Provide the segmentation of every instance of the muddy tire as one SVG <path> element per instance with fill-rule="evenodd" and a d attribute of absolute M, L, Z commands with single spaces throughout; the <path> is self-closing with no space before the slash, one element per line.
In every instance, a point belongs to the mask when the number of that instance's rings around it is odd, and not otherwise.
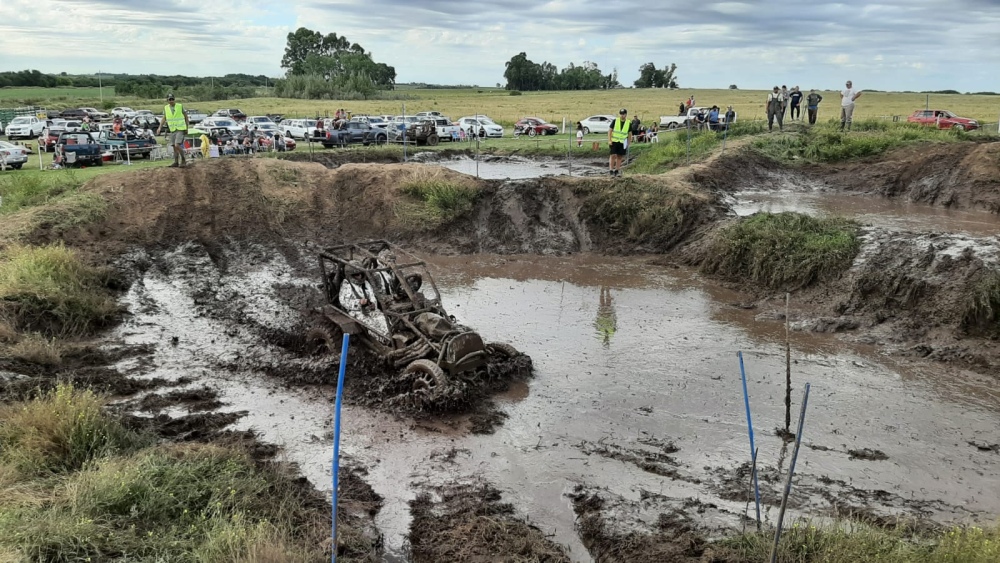
<path fill-rule="evenodd" d="M 305 337 L 305 344 L 308 352 L 313 355 L 337 354 L 341 350 L 343 335 L 343 331 L 335 326 L 315 326 L 306 332 Z"/>
<path fill-rule="evenodd" d="M 419 359 L 410 363 L 403 372 L 404 377 L 412 382 L 410 394 L 417 403 L 426 403 L 438 397 L 447 384 L 447 379 L 443 371 L 435 362 L 425 359 Z"/>
<path fill-rule="evenodd" d="M 438 145 L 439 141 L 439 136 L 435 134 L 431 134 L 433 135 L 428 136 L 426 142 L 426 144 L 430 146 L 434 146 Z"/>
<path fill-rule="evenodd" d="M 499 342 L 491 342 L 486 345 L 486 350 L 491 356 L 498 355 L 506 359 L 513 358 L 522 355 L 513 346 L 507 343 Z"/>

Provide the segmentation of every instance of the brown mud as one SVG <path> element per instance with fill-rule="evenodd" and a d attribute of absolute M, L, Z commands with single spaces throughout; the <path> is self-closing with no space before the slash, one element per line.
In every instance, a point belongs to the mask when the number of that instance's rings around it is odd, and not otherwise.
<path fill-rule="evenodd" d="M 24 380 L 84 377 L 96 365 L 112 394 L 127 395 L 173 384 L 176 390 L 123 403 L 121 408 L 160 411 L 135 413 L 136 424 L 176 440 L 256 439 L 280 448 L 314 487 L 329 491 L 329 443 L 336 354 L 315 356 L 304 345 L 307 312 L 319 304 L 314 256 L 319 246 L 357 238 L 387 237 L 428 253 L 450 311 L 491 340 L 508 341 L 530 356 L 535 378 L 508 375 L 435 413 L 412 413 L 385 403 L 394 381 L 362 353 L 349 355 L 343 445 L 346 462 L 360 472 L 350 490 L 373 550 L 385 548 L 386 561 L 420 549 L 428 561 L 447 545 L 476 554 L 492 543 L 442 543 L 491 519 L 498 544 L 561 560 L 696 560 L 712 556 L 711 540 L 746 526 L 748 454 L 734 351 L 747 350 L 765 512 L 774 515 L 788 461 L 788 443 L 769 432 L 783 416 L 784 354 L 783 296 L 719 286 L 659 256 L 616 257 L 682 249 L 718 225 L 744 192 L 839 193 L 835 170 L 824 180 L 816 169 L 787 169 L 754 157 L 723 158 L 656 178 L 614 182 L 562 177 L 505 181 L 479 180 L 431 165 L 336 163 L 337 167 L 269 160 L 205 162 L 183 170 L 159 170 L 100 177 L 83 189 L 108 199 L 110 206 L 99 223 L 58 231 L 50 224 L 31 234 L 34 242 L 61 240 L 118 269 L 132 283 L 122 300 L 131 313 L 107 338 L 104 350 L 140 350 L 46 368 L 4 360 L 0 374 L 31 392 Z M 977 334 L 962 312 L 966 294 L 998 260 L 996 237 L 947 227 L 947 218 L 928 230 L 878 226 L 874 216 L 857 261 L 840 280 L 795 293 L 792 313 L 795 386 L 810 380 L 815 392 L 791 503 L 792 516 L 842 516 L 888 523 L 899 518 L 945 523 L 989 520 L 1000 512 L 995 449 L 1000 403 L 992 376 L 999 358 L 990 338 Z M 417 179 L 461 183 L 479 190 L 472 211 L 450 223 L 429 229 L 400 219 L 398 185 Z M 669 228 L 645 238 L 628 226 L 632 211 L 607 205 L 649 187 L 674 203 Z M 934 204 L 989 209 L 986 195 L 936 198 Z M 471 474 L 482 480 L 474 487 L 454 487 L 454 480 Z M 179 417 L 200 401 L 210 410 Z"/>

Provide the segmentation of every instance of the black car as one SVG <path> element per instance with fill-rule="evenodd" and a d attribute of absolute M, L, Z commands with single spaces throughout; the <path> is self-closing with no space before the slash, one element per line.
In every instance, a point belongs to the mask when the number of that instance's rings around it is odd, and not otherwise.
<path fill-rule="evenodd" d="M 373 129 L 368 123 L 358 122 L 340 122 L 335 129 L 330 129 L 326 130 L 326 136 L 320 140 L 325 148 L 331 148 L 335 146 L 344 146 L 354 143 L 359 143 L 368 144 L 379 140 L 372 137 Z"/>
<path fill-rule="evenodd" d="M 241 122 L 246 120 L 247 116 L 245 113 L 238 109 L 220 109 L 213 115 L 219 117 L 227 117 Z"/>

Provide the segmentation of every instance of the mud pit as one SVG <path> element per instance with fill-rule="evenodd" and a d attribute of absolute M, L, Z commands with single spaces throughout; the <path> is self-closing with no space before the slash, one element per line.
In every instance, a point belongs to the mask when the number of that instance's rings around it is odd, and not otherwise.
<path fill-rule="evenodd" d="M 499 488 L 505 501 L 578 561 L 590 560 L 570 495 L 579 485 L 620 501 L 606 503 L 607 534 L 629 533 L 654 524 L 659 513 L 649 506 L 673 507 L 715 533 L 740 530 L 746 503 L 747 444 L 735 351 L 745 350 L 760 456 L 762 495 L 773 520 L 780 487 L 777 470 L 787 468 L 784 442 L 771 431 L 783 421 L 783 324 L 755 319 L 756 312 L 729 305 L 740 296 L 704 283 L 685 269 L 649 265 L 647 260 L 582 255 L 570 258 L 511 257 L 428 257 L 451 312 L 492 339 L 509 341 L 533 358 L 536 376 L 496 399 L 504 421 L 492 436 L 472 435 L 468 416 L 421 418 L 356 404 L 344 406 L 343 452 L 349 465 L 364 468 L 375 493 L 385 499 L 375 519 L 390 558 L 404 558 L 411 521 L 411 504 L 420 494 L 472 475 Z M 1000 396 L 990 383 L 972 374 L 918 361 L 889 362 L 864 347 L 846 348 L 843 342 L 826 336 L 798 333 L 793 335 L 795 398 L 803 382 L 812 382 L 813 392 L 791 505 L 797 516 L 857 512 L 869 517 L 913 516 L 942 522 L 989 521 L 1000 511 L 997 453 L 969 444 L 997 442 Z M 291 353 L 288 336 L 298 321 L 297 310 L 315 293 L 313 280 L 298 273 L 279 255 L 254 247 L 229 249 L 221 272 L 205 250 L 194 244 L 138 261 L 151 263 L 125 299 L 133 315 L 113 336 L 127 344 L 156 346 L 142 378 L 194 378 L 189 388 L 215 390 L 223 413 L 246 413 L 232 428 L 258 431 L 264 441 L 279 445 L 316 487 L 328 491 L 332 400 L 333 362 Z M 690 507 L 712 504 L 710 526 Z M 288 378 L 295 373 L 310 375 L 302 381 Z M 135 368 L 127 358 L 119 368 Z"/>

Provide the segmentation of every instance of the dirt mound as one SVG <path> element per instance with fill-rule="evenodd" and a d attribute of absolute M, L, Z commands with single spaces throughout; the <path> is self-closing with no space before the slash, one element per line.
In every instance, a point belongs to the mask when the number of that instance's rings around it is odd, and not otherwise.
<path fill-rule="evenodd" d="M 512 505 L 501 502 L 501 493 L 487 483 L 457 484 L 436 489 L 441 501 L 436 502 L 430 493 L 423 493 L 410 503 L 413 518 L 409 535 L 412 559 L 415 563 L 451 561 L 481 562 L 502 560 L 507 561 L 561 562 L 570 560 L 563 548 L 550 541 L 541 530 L 517 517 Z"/>
<path fill-rule="evenodd" d="M 846 191 L 874 194 L 886 197 L 900 197 L 911 201 L 964 209 L 981 209 L 1000 214 L 1000 175 L 997 171 L 1000 160 L 1000 143 L 963 143 L 924 144 L 903 148 L 878 157 L 836 166 L 814 166 L 803 170 L 810 176 L 822 181 L 832 187 Z"/>

